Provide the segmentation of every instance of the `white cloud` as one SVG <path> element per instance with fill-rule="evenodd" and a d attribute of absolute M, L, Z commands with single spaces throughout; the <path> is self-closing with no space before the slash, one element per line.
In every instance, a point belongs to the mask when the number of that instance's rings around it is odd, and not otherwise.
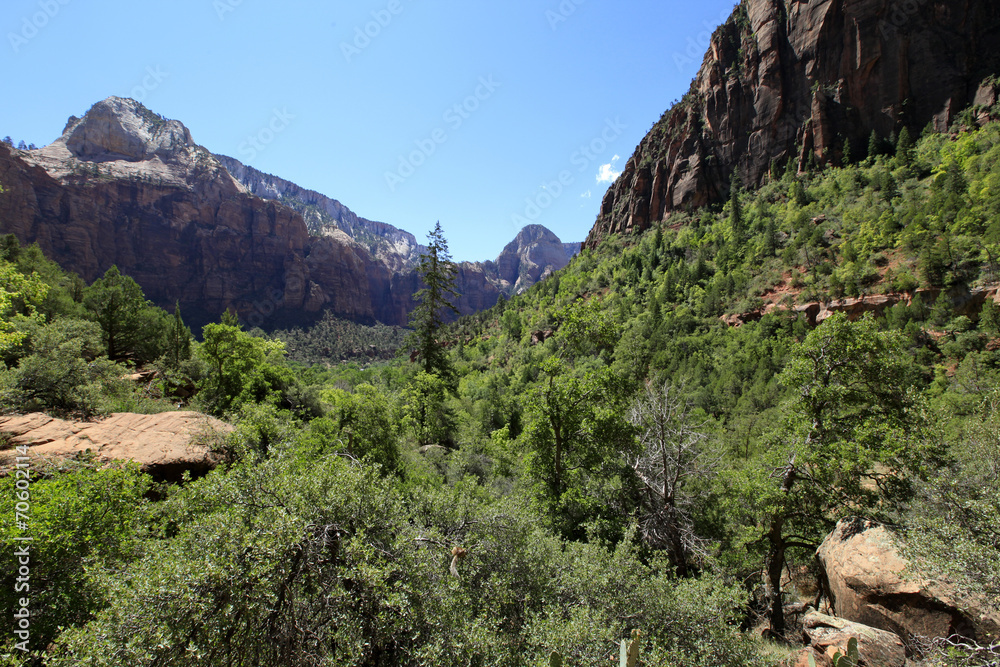
<path fill-rule="evenodd" d="M 621 157 L 615 154 L 610 163 L 606 164 L 600 166 L 596 179 L 598 184 L 606 183 L 610 184 L 622 173 L 616 169 L 616 163 Z"/>

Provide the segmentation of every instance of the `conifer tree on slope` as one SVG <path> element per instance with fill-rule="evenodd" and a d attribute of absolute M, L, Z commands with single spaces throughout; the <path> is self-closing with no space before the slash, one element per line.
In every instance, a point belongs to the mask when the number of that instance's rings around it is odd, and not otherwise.
<path fill-rule="evenodd" d="M 451 257 L 439 221 L 428 235 L 428 249 L 421 255 L 418 270 L 424 287 L 416 292 L 414 298 L 420 302 L 410 315 L 410 323 L 415 331 L 414 335 L 418 351 L 425 371 L 449 379 L 451 369 L 444 349 L 437 340 L 439 332 L 444 323 L 444 314 L 447 309 L 459 314 L 451 299 L 458 296 L 455 286 L 457 268 Z"/>

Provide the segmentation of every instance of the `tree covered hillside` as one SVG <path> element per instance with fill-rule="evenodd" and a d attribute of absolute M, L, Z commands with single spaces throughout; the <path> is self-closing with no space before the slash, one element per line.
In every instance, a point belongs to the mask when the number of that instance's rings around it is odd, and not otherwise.
<path fill-rule="evenodd" d="M 204 477 L 156 487 L 136 469 L 77 461 L 40 469 L 30 488 L 37 531 L 32 657 L 46 665 L 497 665 L 606 665 L 636 629 L 641 663 L 651 665 L 777 665 L 801 636 L 788 603 L 817 603 L 822 591 L 814 550 L 841 518 L 871 518 L 908 536 L 914 566 L 995 610 L 1000 607 L 1000 319 L 995 300 L 1000 243 L 1000 123 L 970 123 L 950 133 L 871 140 L 866 157 L 837 168 L 775 164 L 768 184 L 751 191 L 735 182 L 728 204 L 680 213 L 638 237 L 612 237 L 520 296 L 447 326 L 427 311 L 415 335 L 390 361 L 345 338 L 363 359 L 340 364 L 335 322 L 273 338 L 242 330 L 232 313 L 190 338 L 179 316 L 148 307 L 131 281 L 113 271 L 90 287 L 60 271 L 33 249 L 6 244 L 0 270 L 3 409 L 95 414 L 114 410 L 162 410 L 183 403 L 237 425 L 223 444 L 225 463 Z M 439 227 L 432 239 L 439 261 L 424 261 L 424 278 L 444 308 L 450 285 L 446 243 Z M 909 649 L 924 664 L 988 664 L 997 658 L 966 649 Z M 13 609 L 14 529 L 4 524 L 3 607 Z M 13 514 L 15 481 L 0 478 L 0 512 Z M 153 386 L 122 378 L 143 366 L 159 369 Z M 381 346 L 392 337 L 381 329 L 370 344 Z M 306 353 L 293 362 L 285 354 L 292 345 Z M 23 657 L 7 645 L 8 665 Z"/>

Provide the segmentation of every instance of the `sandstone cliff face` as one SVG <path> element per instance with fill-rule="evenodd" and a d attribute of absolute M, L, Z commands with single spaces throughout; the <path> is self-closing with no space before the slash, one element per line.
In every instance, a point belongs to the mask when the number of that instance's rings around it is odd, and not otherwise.
<path fill-rule="evenodd" d="M 303 221 L 292 210 L 246 195 L 224 170 L 190 164 L 168 166 L 159 160 L 134 164 L 120 159 L 103 163 L 78 161 L 61 141 L 33 155 L 13 155 L 8 147 L 0 147 L 0 179 L 6 191 L 0 197 L 0 232 L 16 234 L 23 243 L 37 242 L 47 256 L 91 282 L 114 264 L 138 281 L 152 301 L 165 307 L 179 299 L 194 322 L 215 319 L 230 306 L 244 312 L 257 295 L 286 290 L 296 277 L 295 269 L 305 256 L 309 237 Z M 289 307 L 300 308 L 302 302 L 289 297 Z M 43 167 L 58 164 L 51 172 Z"/>
<path fill-rule="evenodd" d="M 71 118 L 62 136 L 46 148 L 24 152 L 0 144 L 0 233 L 13 233 L 24 243 L 38 243 L 47 256 L 91 282 L 114 264 L 137 281 L 153 303 L 169 309 L 179 299 L 186 318 L 194 327 L 217 319 L 226 309 L 235 309 L 246 324 L 270 329 L 308 323 L 325 311 L 355 321 L 406 325 L 418 282 L 414 266 L 422 249 L 410 233 L 359 218 L 336 200 L 253 170 L 230 158 L 219 158 L 194 142 L 183 124 L 161 118 L 133 100 L 110 98 L 95 105 L 82 119 Z M 509 268 L 524 286 L 569 261 L 558 239 L 545 230 L 517 244 Z M 456 304 L 464 315 L 492 306 L 501 293 L 510 294 L 518 280 L 506 283 L 488 263 L 461 264 L 457 286 L 462 295 Z M 548 251 L 540 272 L 522 264 L 542 261 L 531 259 L 541 246 L 560 247 L 560 254 Z M 313 218 L 313 235 L 298 209 Z"/>
<path fill-rule="evenodd" d="M 282 178 L 261 172 L 233 158 L 221 155 L 214 156 L 250 193 L 265 199 L 279 201 L 301 213 L 311 234 L 318 235 L 333 235 L 334 230 L 339 230 L 366 249 L 371 255 L 383 263 L 392 271 L 401 271 L 413 268 L 425 247 L 420 245 L 412 234 L 388 224 L 362 218 L 338 201 L 315 191 L 306 189 Z"/>
<path fill-rule="evenodd" d="M 938 129 L 947 129 L 957 113 L 976 99 L 980 82 L 1000 66 L 1000 5 L 990 0 L 810 0 L 743 0 L 730 19 L 714 33 L 703 63 L 687 95 L 663 116 L 641 143 L 604 198 L 599 217 L 586 242 L 591 247 L 610 233 L 637 233 L 668 217 L 672 211 L 718 201 L 727 195 L 734 170 L 746 186 L 761 184 L 773 164 L 782 167 L 790 160 L 840 163 L 846 139 L 856 152 L 865 150 L 872 130 L 886 138 L 905 126 L 917 134 L 931 121 Z"/>
<path fill-rule="evenodd" d="M 7 190 L 0 198 L 0 231 L 17 235 L 25 243 L 37 242 L 47 255 L 91 282 L 114 264 L 137 281 L 154 303 L 168 308 L 178 299 L 187 318 L 195 326 L 216 319 L 227 309 L 235 309 L 247 324 L 268 327 L 307 321 L 325 309 L 356 321 L 371 321 L 378 317 L 375 297 L 392 298 L 378 291 L 389 279 L 388 270 L 345 237 L 312 238 L 301 216 L 289 207 L 254 196 L 210 152 L 195 143 L 182 123 L 163 119 L 133 100 L 110 98 L 95 105 L 82 119 L 71 118 L 62 136 L 44 149 L 26 152 L 0 147 L 0 180 Z"/>

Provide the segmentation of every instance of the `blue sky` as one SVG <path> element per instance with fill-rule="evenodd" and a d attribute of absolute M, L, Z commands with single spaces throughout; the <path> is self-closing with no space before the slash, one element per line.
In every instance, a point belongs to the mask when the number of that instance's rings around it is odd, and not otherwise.
<path fill-rule="evenodd" d="M 407 229 L 422 240 L 439 219 L 456 260 L 493 259 L 524 223 L 536 222 L 550 228 L 565 241 L 582 241 L 592 226 L 608 183 L 660 115 L 687 90 L 707 47 L 710 30 L 730 13 L 736 0 L 669 1 L 633 0 L 508 0 L 504 2 L 408 0 L 305 1 L 223 0 L 5 0 L 0 51 L 6 93 L 0 99 L 0 134 L 42 146 L 58 137 L 69 115 L 82 115 L 92 104 L 110 95 L 137 98 L 159 114 L 185 122 L 197 143 L 340 200 L 359 215 Z"/>

